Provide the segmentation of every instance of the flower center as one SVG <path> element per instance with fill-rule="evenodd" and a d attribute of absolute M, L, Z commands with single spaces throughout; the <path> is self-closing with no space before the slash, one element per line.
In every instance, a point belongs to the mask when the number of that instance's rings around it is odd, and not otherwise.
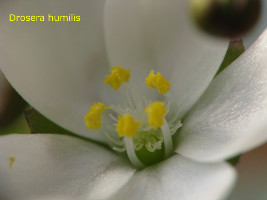
<path fill-rule="evenodd" d="M 168 94 L 170 87 L 170 82 L 159 73 L 155 74 L 152 69 L 144 82 L 147 84 L 148 88 L 157 89 L 160 95 L 164 97 L 163 101 L 148 99 L 129 87 L 120 88 L 122 84 L 129 82 L 130 76 L 130 70 L 123 69 L 119 65 L 110 69 L 111 74 L 106 76 L 105 84 L 109 84 L 114 90 L 123 89 L 122 98 L 126 100 L 126 105 L 114 105 L 106 106 L 102 103 L 98 102 L 91 106 L 88 114 L 85 115 L 85 121 L 88 128 L 97 130 L 105 135 L 107 141 L 113 150 L 120 152 L 126 152 L 132 164 L 138 168 L 142 168 L 147 165 L 166 158 L 171 155 L 173 148 L 173 144 L 172 137 L 182 125 L 181 121 L 174 115 L 172 115 L 170 111 L 174 105 L 171 100 L 171 96 Z M 108 120 L 103 122 L 102 116 L 108 116 Z"/>

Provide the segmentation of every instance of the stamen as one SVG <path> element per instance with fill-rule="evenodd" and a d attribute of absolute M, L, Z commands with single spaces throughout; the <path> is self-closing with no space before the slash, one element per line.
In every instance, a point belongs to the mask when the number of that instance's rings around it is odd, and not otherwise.
<path fill-rule="evenodd" d="M 134 137 L 137 133 L 138 127 L 139 127 L 141 123 L 137 121 L 134 121 L 133 117 L 129 114 L 125 114 L 123 117 L 121 116 L 118 117 L 118 121 L 117 125 L 116 130 L 118 133 L 120 137 L 121 137 L 125 136 L 129 138 Z"/>
<path fill-rule="evenodd" d="M 154 70 L 151 70 L 151 71 L 147 78 L 146 79 L 145 83 L 146 83 L 149 88 L 158 89 L 159 91 L 159 93 L 166 94 L 169 90 L 170 86 L 170 82 L 165 78 L 158 72 L 159 73 L 155 75 L 154 72 Z"/>
<path fill-rule="evenodd" d="M 110 75 L 106 75 L 106 80 L 103 82 L 106 84 L 110 84 L 110 88 L 111 87 L 115 90 L 116 90 L 121 86 L 122 82 L 128 82 L 130 77 L 130 70 L 126 70 L 126 69 L 119 67 L 121 66 L 115 66 L 117 67 L 112 67 L 110 70 L 111 74 Z"/>
<path fill-rule="evenodd" d="M 102 133 L 113 150 L 127 153 L 129 159 L 134 166 L 138 168 L 144 168 L 145 166 L 159 161 L 170 156 L 173 150 L 173 144 L 172 137 L 182 125 L 182 124 L 173 108 L 173 103 L 170 95 L 166 93 L 170 90 L 170 82 L 159 73 L 155 74 L 152 69 L 145 82 L 149 88 L 158 89 L 159 93 L 165 94 L 164 101 L 151 101 L 154 99 L 147 99 L 146 97 L 139 93 L 138 89 L 130 88 L 128 84 L 126 84 L 120 89 L 122 100 L 122 104 L 116 105 L 106 106 L 100 102 L 96 103 L 90 107 L 89 113 L 85 117 L 85 122 L 89 129 L 100 129 Z M 122 83 L 129 81 L 131 75 L 129 70 L 117 66 L 110 69 L 111 74 L 106 76 L 105 84 L 108 84 L 115 90 L 121 87 Z M 110 119 L 101 127 L 102 111 L 112 108 L 109 113 L 107 113 Z"/>
<path fill-rule="evenodd" d="M 84 118 L 85 118 L 85 122 L 88 128 L 90 129 L 94 129 L 96 130 L 100 128 L 101 124 L 102 112 L 107 109 L 109 109 L 112 107 L 110 106 L 105 106 L 103 103 L 99 102 L 97 103 L 93 103 L 95 104 L 91 106 L 88 114 L 86 114 Z"/>
<path fill-rule="evenodd" d="M 132 98 L 137 110 L 139 111 L 144 110 L 144 105 L 142 101 L 142 96 L 137 92 L 135 86 L 132 91 Z"/>
<path fill-rule="evenodd" d="M 118 120 L 115 116 L 110 113 L 109 116 L 113 121 L 118 122 Z"/>
<path fill-rule="evenodd" d="M 148 123 L 155 129 L 156 129 L 162 126 L 164 122 L 164 118 L 166 113 L 167 113 L 167 110 L 163 102 L 157 102 L 157 101 L 152 103 L 145 109 L 145 113 L 147 113 L 148 117 Z"/>
<path fill-rule="evenodd" d="M 134 109 L 136 107 L 135 104 L 134 100 L 132 98 L 129 90 L 126 90 L 125 93 L 126 99 L 130 108 Z"/>
<path fill-rule="evenodd" d="M 110 142 L 114 145 L 121 146 L 123 145 L 123 142 L 122 142 L 118 140 L 117 140 L 110 135 L 109 134 L 108 132 L 104 131 L 103 132 L 105 136 L 108 140 Z"/>

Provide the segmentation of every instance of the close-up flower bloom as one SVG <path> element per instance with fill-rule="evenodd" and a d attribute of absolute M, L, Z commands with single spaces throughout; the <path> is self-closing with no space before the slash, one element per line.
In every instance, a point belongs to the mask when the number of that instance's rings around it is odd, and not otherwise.
<path fill-rule="evenodd" d="M 210 36 L 199 30 L 191 20 L 187 1 L 155 0 L 126 1 L 120 0 L 61 1 L 23 0 L 9 1 L 5 0 L 0 3 L 0 16 L 1 32 L 0 36 L 1 50 L 0 55 L 1 69 L 11 84 L 29 104 L 55 123 L 79 136 L 79 137 L 55 134 L 14 134 L 0 137 L 0 198 L 9 200 L 65 197 L 79 199 L 139 199 L 143 200 L 152 199 L 185 200 L 198 199 L 209 200 L 226 199 L 236 179 L 235 169 L 225 161 L 266 142 L 267 114 L 267 58 L 265 54 L 267 47 L 267 30 L 263 31 L 260 37 L 241 56 L 222 72 L 216 75 L 228 47 L 229 41 Z M 8 20 L 9 14 L 37 16 L 50 14 L 55 15 L 65 15 L 65 11 L 80 14 L 81 22 L 29 22 L 12 22 Z M 146 158 L 157 157 L 150 163 L 146 163 Z"/>

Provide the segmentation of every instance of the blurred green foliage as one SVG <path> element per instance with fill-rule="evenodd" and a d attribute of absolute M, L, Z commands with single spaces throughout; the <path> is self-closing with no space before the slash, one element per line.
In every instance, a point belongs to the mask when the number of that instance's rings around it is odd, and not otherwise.
<path fill-rule="evenodd" d="M 25 112 L 25 118 L 29 126 L 31 134 L 32 133 L 49 133 L 66 134 L 72 134 L 72 133 L 65 129 L 59 126 L 53 122 L 42 115 L 37 111 L 35 109 L 31 108 L 32 109 L 27 109 Z"/>
<path fill-rule="evenodd" d="M 22 112 L 21 115 L 13 121 L 10 123 L 4 126 L 0 127 L 0 135 L 4 135 L 12 133 L 29 133 L 30 131 L 27 123 L 24 117 L 24 115 Z"/>
<path fill-rule="evenodd" d="M 217 75 L 221 72 L 227 67 L 235 60 L 245 51 L 242 40 L 236 40 L 234 41 L 230 41 L 228 48 L 228 49 L 224 58 L 223 62 L 222 62 L 218 71 L 216 75 Z"/>

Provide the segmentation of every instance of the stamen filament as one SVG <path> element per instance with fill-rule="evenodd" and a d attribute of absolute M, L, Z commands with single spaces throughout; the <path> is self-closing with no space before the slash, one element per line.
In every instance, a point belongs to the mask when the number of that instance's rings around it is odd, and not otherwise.
<path fill-rule="evenodd" d="M 134 166 L 139 169 L 144 168 L 145 166 L 139 159 L 136 154 L 135 152 L 135 148 L 133 143 L 133 139 L 131 138 L 124 137 L 124 142 L 125 140 L 127 154 L 129 158 L 129 159 Z"/>
<path fill-rule="evenodd" d="M 113 138 L 108 132 L 104 131 L 104 134 L 108 141 L 114 144 L 114 145 L 121 146 L 123 145 L 123 142 L 120 142 L 120 141 Z"/>
<path fill-rule="evenodd" d="M 129 107 L 133 109 L 135 108 L 135 105 L 131 97 L 131 95 L 129 89 L 126 89 L 125 92 L 126 97 Z"/>

